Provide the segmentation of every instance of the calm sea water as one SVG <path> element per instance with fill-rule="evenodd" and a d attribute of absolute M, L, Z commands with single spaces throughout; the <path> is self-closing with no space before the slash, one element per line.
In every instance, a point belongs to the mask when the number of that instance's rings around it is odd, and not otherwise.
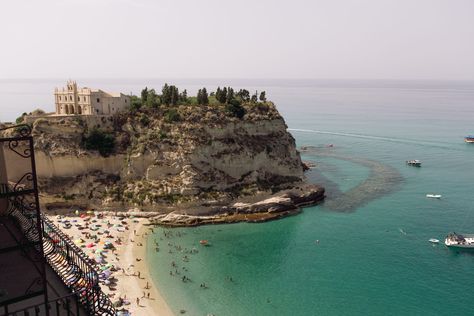
<path fill-rule="evenodd" d="M 215 88 L 218 83 L 253 89 L 266 89 L 268 97 L 276 102 L 299 146 L 315 146 L 303 155 L 303 159 L 317 163 L 317 168 L 307 174 L 308 180 L 326 185 L 329 197 L 325 204 L 307 208 L 300 215 L 262 224 L 247 224 L 219 225 L 167 230 L 158 227 L 148 241 L 148 261 L 154 278 L 174 311 L 187 310 L 186 315 L 313 315 L 472 315 L 474 304 L 470 294 L 474 286 L 474 253 L 452 251 L 441 245 L 431 245 L 428 238 L 443 239 L 448 232 L 474 232 L 474 170 L 473 166 L 474 146 L 463 143 L 463 136 L 474 132 L 474 82 L 280 81 L 213 80 L 204 82 L 207 87 Z M 26 106 L 33 107 L 31 100 L 39 100 L 52 110 L 50 90 L 61 82 L 52 80 L 27 82 L 0 82 L 0 92 L 9 105 L 2 105 L 2 120 L 9 120 Z M 145 85 L 159 87 L 164 80 L 88 80 L 87 85 L 106 89 L 137 92 Z M 331 201 L 342 197 L 352 191 L 360 202 L 355 205 L 343 199 L 343 208 L 331 206 Z M 197 80 L 167 80 L 193 91 L 199 88 Z M 424 162 L 421 168 L 406 167 L 406 159 L 419 159 Z M 444 195 L 440 201 L 425 198 L 426 193 L 438 193 Z M 198 244 L 200 239 L 208 239 L 212 245 L 206 248 Z M 367 182 L 377 173 L 379 181 Z M 155 252 L 155 240 L 159 245 L 159 252 Z M 192 281 L 182 282 L 183 275 Z M 199 287 L 204 282 L 208 288 Z"/>

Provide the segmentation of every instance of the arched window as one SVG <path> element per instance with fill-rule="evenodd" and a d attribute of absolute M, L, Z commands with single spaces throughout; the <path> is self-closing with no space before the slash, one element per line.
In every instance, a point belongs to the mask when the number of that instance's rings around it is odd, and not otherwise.
<path fill-rule="evenodd" d="M 82 110 L 81 106 L 78 106 L 77 110 L 77 114 L 82 114 Z"/>

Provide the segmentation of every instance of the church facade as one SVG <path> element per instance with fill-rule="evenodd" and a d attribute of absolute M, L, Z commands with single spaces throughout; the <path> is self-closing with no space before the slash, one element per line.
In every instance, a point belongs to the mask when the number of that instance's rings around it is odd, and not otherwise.
<path fill-rule="evenodd" d="M 56 88 L 54 94 L 55 99 L 56 115 L 112 115 L 125 109 L 130 105 L 131 97 L 120 93 L 110 93 L 97 89 L 93 89 L 85 87 L 79 88 L 78 89 L 76 81 L 68 81 L 66 87 L 60 88 Z"/>

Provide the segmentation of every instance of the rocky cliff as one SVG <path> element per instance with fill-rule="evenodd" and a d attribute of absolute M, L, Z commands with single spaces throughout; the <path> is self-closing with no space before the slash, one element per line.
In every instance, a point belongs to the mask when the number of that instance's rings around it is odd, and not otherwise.
<path fill-rule="evenodd" d="M 157 109 L 146 109 L 114 116 L 93 117 L 81 116 L 30 118 L 35 139 L 37 168 L 43 203 L 47 208 L 74 206 L 88 208 L 113 209 L 124 209 L 135 207 L 146 210 L 158 210 L 165 213 L 179 209 L 181 213 L 193 214 L 262 212 L 270 209 L 263 206 L 255 206 L 259 201 L 284 196 L 278 205 L 287 205 L 284 209 L 296 209 L 299 204 L 312 203 L 323 199 L 324 189 L 304 184 L 303 165 L 293 139 L 283 119 L 270 101 L 265 103 L 244 105 L 247 114 L 241 118 L 233 117 L 221 106 L 162 106 Z M 93 150 L 87 143 L 93 133 L 113 141 L 111 151 Z M 311 198 L 301 201 L 301 197 L 308 196 L 309 191 Z"/>

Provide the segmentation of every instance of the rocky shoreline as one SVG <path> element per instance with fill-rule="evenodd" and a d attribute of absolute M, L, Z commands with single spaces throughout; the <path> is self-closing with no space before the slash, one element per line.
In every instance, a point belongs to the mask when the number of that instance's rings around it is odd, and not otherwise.
<path fill-rule="evenodd" d="M 293 215 L 299 214 L 302 207 L 318 204 L 324 200 L 325 196 L 325 188 L 311 184 L 305 184 L 294 188 L 281 191 L 270 196 L 265 199 L 255 202 L 246 202 L 238 201 L 228 206 L 216 207 L 212 207 L 205 210 L 201 210 L 196 214 L 192 214 L 187 210 L 177 210 L 167 213 L 152 211 L 142 211 L 136 208 L 128 211 L 103 211 L 95 212 L 107 216 L 141 217 L 150 219 L 150 224 L 171 227 L 190 227 L 204 225 L 244 222 L 253 223 L 257 223 L 270 221 Z M 57 208 L 53 213 L 61 212 Z"/>

